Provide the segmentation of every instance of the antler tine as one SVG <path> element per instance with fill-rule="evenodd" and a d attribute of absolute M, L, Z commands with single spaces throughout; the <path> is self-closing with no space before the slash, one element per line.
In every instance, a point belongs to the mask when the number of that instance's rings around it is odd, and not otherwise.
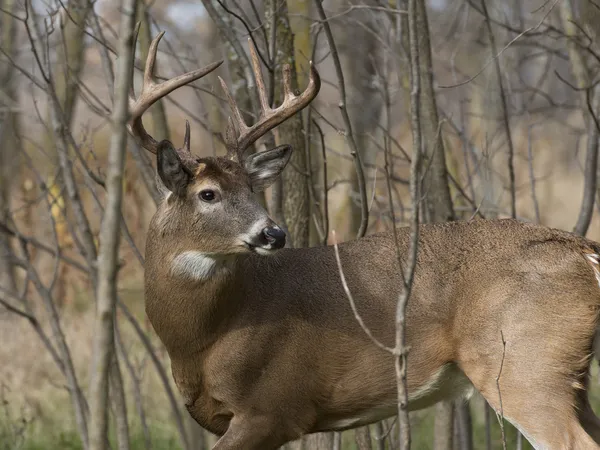
<path fill-rule="evenodd" d="M 138 100 L 135 99 L 132 87 L 130 98 L 130 112 L 131 116 L 128 126 L 129 131 L 136 139 L 140 145 L 153 153 L 157 152 L 158 142 L 146 132 L 141 119 L 146 110 L 154 103 L 178 88 L 201 78 L 214 70 L 222 64 L 223 60 L 215 62 L 204 67 L 178 76 L 158 84 L 153 79 L 158 46 L 160 41 L 164 35 L 164 31 L 156 36 L 151 43 L 146 61 L 143 79 L 143 83 Z M 189 149 L 189 137 L 188 135 L 187 144 Z M 132 86 L 133 84 L 133 70 L 132 72 Z M 137 43 L 137 33 L 135 36 Z"/>
<path fill-rule="evenodd" d="M 291 67 L 286 64 L 283 68 L 283 77 L 284 99 L 282 104 L 276 108 L 271 108 L 268 103 L 266 90 L 260 67 L 259 59 L 251 39 L 248 39 L 252 63 L 257 85 L 261 108 L 260 116 L 257 122 L 250 127 L 246 125 L 236 104 L 224 81 L 220 79 L 224 91 L 232 111 L 233 119 L 230 118 L 226 135 L 227 139 L 228 155 L 242 161 L 246 149 L 253 144 L 256 140 L 281 123 L 308 105 L 316 96 L 320 90 L 321 82 L 319 74 L 311 61 L 308 87 L 298 96 L 294 95 L 291 85 Z M 237 124 L 238 130 L 234 129 Z"/>
<path fill-rule="evenodd" d="M 232 113 L 235 121 L 240 131 L 244 131 L 249 129 L 244 120 L 238 107 L 236 102 L 228 88 L 224 80 L 219 76 L 218 78 L 220 82 L 225 94 Z"/>
<path fill-rule="evenodd" d="M 186 153 L 190 153 L 191 155 L 190 138 L 190 124 L 188 120 L 185 121 L 186 124 L 184 139 L 184 144 L 182 148 Z"/>
<path fill-rule="evenodd" d="M 158 48 L 160 41 L 164 35 L 166 31 L 161 31 L 152 41 L 149 47 L 148 53 L 144 70 L 143 79 L 142 89 L 140 93 L 140 96 L 144 94 L 145 90 L 154 88 L 156 84 L 153 79 L 154 71 Z"/>
<path fill-rule="evenodd" d="M 266 90 L 265 85 L 260 66 L 260 64 L 254 44 L 252 40 L 248 38 L 250 52 L 253 69 L 255 76 L 261 107 L 261 114 L 266 114 L 267 111 L 270 110 L 270 106 L 268 102 Z"/>
<path fill-rule="evenodd" d="M 135 101 L 134 80 L 135 65 L 133 62 L 131 65 L 129 79 L 130 77 L 129 101 L 130 106 Z M 137 44 L 138 37 L 141 25 L 141 21 L 138 21 L 135 27 L 133 37 L 133 58 L 135 62 L 135 56 Z"/>
<path fill-rule="evenodd" d="M 285 64 L 282 71 L 283 73 L 284 100 L 284 103 L 291 100 L 294 96 L 291 84 L 291 67 L 289 64 Z"/>

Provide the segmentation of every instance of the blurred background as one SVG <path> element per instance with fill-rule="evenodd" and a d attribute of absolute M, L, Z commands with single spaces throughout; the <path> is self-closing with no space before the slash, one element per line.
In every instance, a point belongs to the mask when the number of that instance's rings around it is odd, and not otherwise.
<path fill-rule="evenodd" d="M 105 181 L 121 6 L 117 0 L 0 0 L 0 449 L 81 449 L 80 417 L 88 390 L 95 307 L 92 281 L 102 215 L 106 201 Z M 332 229 L 339 241 L 409 223 L 412 210 L 409 187 L 412 146 L 407 0 L 329 0 L 322 2 L 324 18 L 312 0 L 238 0 L 138 1 L 137 19 L 141 24 L 136 55 L 135 87 L 138 94 L 150 40 L 163 30 L 156 72 L 159 81 L 222 59 L 226 61 L 215 72 L 161 100 L 144 115 L 144 125 L 157 140 L 169 138 L 180 147 L 187 119 L 191 124 L 191 151 L 200 156 L 225 154 L 223 138 L 229 110 L 216 75 L 225 79 L 249 123 L 255 122 L 258 104 L 248 53 L 248 36 L 257 44 L 270 97 L 276 105 L 280 100 L 282 63 L 292 63 L 296 87 L 304 91 L 312 59 L 322 78 L 322 90 L 312 105 L 257 143 L 256 150 L 279 143 L 293 144 L 295 152 L 282 180 L 266 193 L 265 201 L 275 219 L 287 226 L 293 247 L 332 244 Z M 423 150 L 422 222 L 510 217 L 572 231 L 600 241 L 597 189 L 600 95 L 598 88 L 600 5 L 592 0 L 418 0 L 418 15 Z M 132 449 L 210 449 L 216 439 L 189 419 L 172 381 L 167 354 L 144 316 L 143 263 L 147 227 L 160 199 L 151 154 L 128 140 L 115 335 L 125 398 L 111 400 L 113 415 L 123 399 L 127 405 Z M 414 449 L 500 449 L 503 445 L 499 421 L 478 394 L 468 402 L 454 402 L 411 414 Z M 289 445 L 289 449 L 374 449 L 397 448 L 394 419 L 361 430 L 313 436 Z M 508 448 L 532 448 L 506 423 L 505 438 Z M 592 389 L 596 408 L 599 391 L 594 363 Z M 325 23 L 332 29 L 333 43 L 326 34 Z M 333 62 L 340 61 L 342 79 Z"/>

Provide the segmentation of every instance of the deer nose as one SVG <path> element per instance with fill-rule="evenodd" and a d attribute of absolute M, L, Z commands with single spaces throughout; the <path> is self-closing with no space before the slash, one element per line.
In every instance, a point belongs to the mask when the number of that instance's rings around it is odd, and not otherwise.
<path fill-rule="evenodd" d="M 276 226 L 271 227 L 267 227 L 262 230 L 263 235 L 272 248 L 279 249 L 285 247 L 286 236 L 285 232 L 280 228 Z"/>

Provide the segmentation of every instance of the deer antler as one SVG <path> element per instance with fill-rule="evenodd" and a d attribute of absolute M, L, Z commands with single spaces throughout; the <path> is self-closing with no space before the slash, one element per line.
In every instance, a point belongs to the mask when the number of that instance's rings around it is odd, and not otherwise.
<path fill-rule="evenodd" d="M 153 153 L 157 153 L 158 142 L 146 132 L 142 122 L 142 116 L 149 107 L 160 99 L 178 88 L 203 77 L 215 69 L 222 64 L 223 60 L 207 65 L 206 67 L 183 74 L 158 84 L 153 79 L 158 45 L 165 32 L 164 31 L 155 37 L 150 46 L 147 58 L 144 72 L 142 88 L 139 96 L 136 101 L 133 86 L 133 66 L 131 75 L 132 79 L 129 103 L 131 117 L 128 126 L 128 130 L 135 138 L 139 145 Z M 184 141 L 184 146 L 181 150 L 186 153 L 190 153 L 189 136 L 189 124 L 186 120 L 186 133 Z M 139 26 L 139 22 L 134 37 L 134 47 L 137 41 Z"/>
<path fill-rule="evenodd" d="M 286 63 L 283 68 L 283 77 L 284 99 L 282 104 L 278 107 L 273 109 L 269 105 L 263 77 L 261 71 L 258 57 L 251 39 L 248 39 L 252 63 L 257 85 L 261 108 L 259 120 L 252 127 L 247 126 L 240 112 L 238 107 L 227 86 L 220 76 L 219 79 L 228 101 L 233 117 L 229 117 L 225 139 L 228 157 L 237 159 L 242 162 L 246 149 L 267 132 L 283 122 L 293 115 L 307 106 L 316 96 L 320 90 L 321 82 L 319 75 L 311 60 L 309 82 L 306 90 L 296 97 L 292 91 L 291 82 L 291 67 Z"/>

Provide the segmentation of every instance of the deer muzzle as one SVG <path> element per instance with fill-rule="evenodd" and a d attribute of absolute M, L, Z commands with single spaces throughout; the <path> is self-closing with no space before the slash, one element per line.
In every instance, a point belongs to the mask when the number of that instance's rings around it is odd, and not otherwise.
<path fill-rule="evenodd" d="M 286 234 L 282 229 L 277 226 L 270 226 L 266 227 L 262 230 L 262 234 L 271 248 L 276 249 L 280 249 L 285 246 L 286 238 Z"/>

